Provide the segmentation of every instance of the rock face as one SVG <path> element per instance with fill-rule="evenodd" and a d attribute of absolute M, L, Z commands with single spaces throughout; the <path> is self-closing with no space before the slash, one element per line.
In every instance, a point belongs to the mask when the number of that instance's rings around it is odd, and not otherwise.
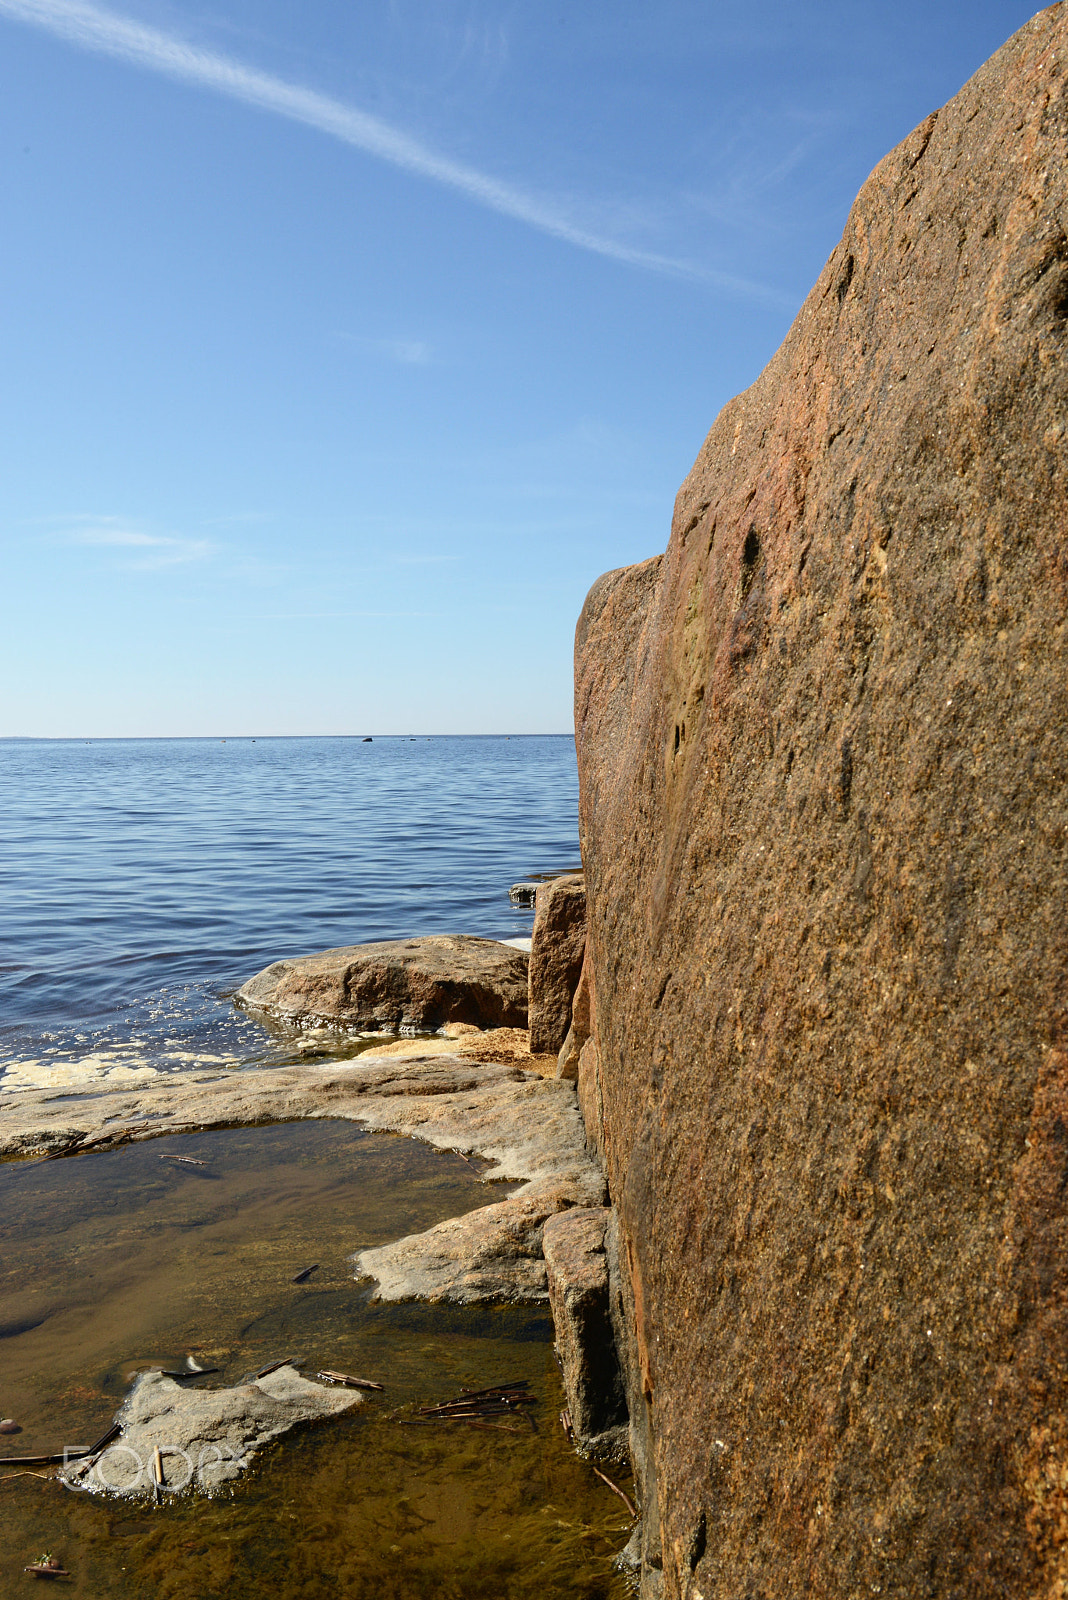
<path fill-rule="evenodd" d="M 536 900 L 535 917 L 529 966 L 529 1021 L 532 1053 L 558 1054 L 570 1028 L 572 1002 L 581 972 L 586 936 L 586 898 L 583 875 L 570 873 L 538 886 Z"/>
<path fill-rule="evenodd" d="M 1049 1597 L 1068 1592 L 1068 100 L 1068 17 L 1062 4 L 1041 13 L 874 171 L 783 346 L 751 389 L 724 408 L 679 495 L 667 556 L 598 581 L 578 623 L 576 701 L 592 1023 L 579 1063 L 579 1097 L 617 1208 L 637 1454 L 646 1464 L 643 1593 L 726 1599 L 743 1595 Z"/>
<path fill-rule="evenodd" d="M 165 1494 L 191 1489 L 211 1492 L 242 1473 L 262 1445 L 300 1423 L 337 1415 L 360 1403 L 361 1397 L 350 1390 L 328 1388 L 305 1379 L 288 1365 L 258 1380 L 225 1389 L 191 1389 L 157 1371 L 143 1374 L 136 1382 L 117 1419 L 123 1432 L 99 1457 L 69 1467 L 65 1476 L 72 1487 L 135 1497 L 155 1493 L 154 1452 L 160 1450 Z"/>
<path fill-rule="evenodd" d="M 274 963 L 246 983 L 234 998 L 247 1009 L 291 1024 L 340 1026 L 370 1030 L 435 1029 L 446 1023 L 465 1022 L 484 1028 L 527 1026 L 528 958 L 524 952 L 496 941 L 461 935 L 440 935 L 348 947 Z"/>
<path fill-rule="evenodd" d="M 624 1445 L 627 1409 L 610 1316 L 608 1263 L 605 1250 L 605 1236 L 611 1213 L 605 1207 L 571 1209 L 548 1218 L 543 1228 L 543 1246 L 549 1296 L 574 1435 L 579 1446 L 590 1453 L 615 1453 Z"/>

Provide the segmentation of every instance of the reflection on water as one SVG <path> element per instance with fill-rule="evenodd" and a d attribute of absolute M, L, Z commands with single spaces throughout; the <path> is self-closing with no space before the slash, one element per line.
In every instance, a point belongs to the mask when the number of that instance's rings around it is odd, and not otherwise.
<path fill-rule="evenodd" d="M 312 1122 L 177 1136 L 65 1161 L 0 1165 L 0 1414 L 17 1418 L 24 1432 L 1 1440 L 5 1454 L 35 1454 L 89 1442 L 103 1432 L 138 1369 L 180 1366 L 187 1355 L 223 1370 L 203 1383 L 227 1386 L 278 1355 L 305 1355 L 311 1375 L 320 1365 L 375 1379 L 387 1388 L 355 1412 L 290 1434 L 266 1448 L 233 1491 L 213 1500 L 188 1496 L 156 1507 L 74 1494 L 36 1476 L 0 1480 L 0 1593 L 14 1592 L 23 1564 L 51 1548 L 75 1575 L 67 1590 L 88 1597 L 259 1597 L 614 1595 L 624 1592 L 610 1562 L 627 1537 L 624 1508 L 567 1447 L 555 1418 L 562 1403 L 547 1313 L 541 1308 L 376 1307 L 352 1277 L 351 1252 L 424 1227 L 497 1197 L 460 1158 L 399 1137 L 368 1134 L 345 1122 Z M 529 1379 L 540 1400 L 536 1435 L 403 1426 L 388 1417 L 394 1409 L 505 1379 Z M 291 1277 L 315 1261 L 319 1269 L 300 1286 Z M 194 1168 L 163 1158 L 178 1153 L 206 1163 Z"/>

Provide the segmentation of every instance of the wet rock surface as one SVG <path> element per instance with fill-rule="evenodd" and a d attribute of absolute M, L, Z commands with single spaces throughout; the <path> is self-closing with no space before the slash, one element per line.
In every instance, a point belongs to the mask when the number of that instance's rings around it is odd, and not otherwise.
<path fill-rule="evenodd" d="M 400 1032 L 404 1029 L 432 1030 L 451 1022 L 467 1022 L 482 1028 L 527 1026 L 528 960 L 526 953 L 502 942 L 463 935 L 436 935 L 346 947 L 275 962 L 244 984 L 234 997 L 245 1009 L 289 1024 Z"/>
<path fill-rule="evenodd" d="M 155 1495 L 158 1478 L 162 1477 L 161 1494 L 191 1489 L 211 1492 L 244 1472 L 261 1446 L 297 1425 L 337 1415 L 358 1405 L 362 1397 L 348 1389 L 328 1388 L 305 1379 L 292 1366 L 284 1366 L 254 1381 L 224 1389 L 192 1388 L 156 1371 L 140 1375 L 117 1418 L 122 1433 L 97 1457 L 68 1467 L 65 1476 L 71 1487 L 132 1497 Z"/>
<path fill-rule="evenodd" d="M 569 874 L 539 885 L 536 898 L 535 918 L 529 965 L 529 1022 L 532 1052 L 557 1055 L 563 1045 L 571 1023 L 572 1000 L 579 982 L 586 939 L 586 895 L 582 874 Z"/>
<path fill-rule="evenodd" d="M 603 1153 L 620 1221 L 620 1244 L 645 1508 L 643 1592 L 725 1598 L 741 1594 L 1045 1596 L 1068 1585 L 1068 1251 L 1065 1128 L 1068 1124 L 1068 430 L 1068 18 L 1063 4 L 1041 13 L 875 169 L 783 346 L 754 385 L 724 408 L 678 496 L 667 555 L 597 582 L 579 620 L 575 667 L 581 827 L 588 896 L 592 1034 L 579 1053 L 579 1091 L 592 1145 Z"/>

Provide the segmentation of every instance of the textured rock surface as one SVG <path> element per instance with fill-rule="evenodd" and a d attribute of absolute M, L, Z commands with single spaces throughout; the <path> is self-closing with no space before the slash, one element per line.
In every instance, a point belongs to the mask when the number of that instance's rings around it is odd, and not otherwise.
<path fill-rule="evenodd" d="M 605 1207 L 571 1209 L 548 1219 L 543 1229 L 543 1247 L 549 1296 L 573 1428 L 579 1447 L 594 1453 L 612 1453 L 620 1449 L 628 1416 L 610 1316 L 608 1264 L 605 1251 L 605 1235 L 611 1212 Z"/>
<path fill-rule="evenodd" d="M 377 1279 L 375 1296 L 384 1301 L 419 1299 L 467 1304 L 485 1300 L 542 1301 L 548 1298 L 542 1243 L 543 1224 L 560 1208 L 574 1203 L 574 1191 L 569 1184 L 548 1183 L 463 1216 L 446 1220 L 426 1232 L 362 1252 L 354 1258 L 358 1275 Z M 604 1190 L 596 1179 L 595 1194 Z"/>
<path fill-rule="evenodd" d="M 538 886 L 529 967 L 529 1022 L 532 1053 L 558 1054 L 570 1029 L 572 1001 L 581 973 L 586 933 L 586 896 L 582 874 L 568 874 Z"/>
<path fill-rule="evenodd" d="M 582 1048 L 590 1037 L 592 1025 L 591 1012 L 591 993 L 585 953 L 578 983 L 572 1003 L 571 1024 L 557 1057 L 555 1076 L 573 1081 L 577 1080 Z"/>
<path fill-rule="evenodd" d="M 462 1059 L 497 1063 L 514 1062 L 543 1076 L 557 1076 L 557 1057 L 547 1054 L 531 1055 L 529 1029 L 497 1028 L 484 1031 L 459 1025 L 453 1026 L 466 1028 L 462 1035 L 450 1035 L 449 1028 L 443 1029 L 444 1037 L 437 1039 L 402 1039 L 381 1047 L 374 1046 L 375 1059 L 414 1057 L 424 1058 L 435 1055 L 456 1055 Z"/>
<path fill-rule="evenodd" d="M 299 1424 L 339 1414 L 360 1403 L 362 1396 L 347 1389 L 326 1387 L 302 1378 L 292 1367 L 284 1367 L 258 1380 L 224 1389 L 192 1389 L 156 1371 L 139 1377 L 117 1418 L 123 1432 L 98 1458 L 68 1468 L 65 1478 L 75 1487 L 131 1497 L 154 1494 L 154 1451 L 160 1449 L 166 1494 L 191 1489 L 209 1492 L 241 1474 L 262 1445 Z"/>
<path fill-rule="evenodd" d="M 660 1507 L 662 1543 L 645 1528 L 645 1594 L 982 1597 L 1063 1595 L 1068 1585 L 1068 882 L 1068 661 L 1065 648 L 1068 589 L 1068 21 L 1061 5 L 1040 14 L 875 170 L 784 345 L 756 383 L 722 412 L 679 496 L 666 557 L 599 580 L 578 625 L 576 699 L 594 1033 L 580 1053 L 579 1096 L 618 1206 L 636 1436 L 647 1443 L 644 1507 Z"/>
<path fill-rule="evenodd" d="M 527 1022 L 528 958 L 525 952 L 500 942 L 462 935 L 440 935 L 346 947 L 274 963 L 242 986 L 235 998 L 245 1008 L 291 1024 L 344 1026 L 349 1028 L 399 1031 L 403 1028 L 434 1029 L 451 1022 L 467 1022 L 483 1028 L 524 1027 Z"/>

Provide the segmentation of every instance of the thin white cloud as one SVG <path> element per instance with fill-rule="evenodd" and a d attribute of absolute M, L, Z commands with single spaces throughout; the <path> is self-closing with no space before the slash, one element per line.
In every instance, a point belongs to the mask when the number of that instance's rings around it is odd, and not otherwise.
<path fill-rule="evenodd" d="M 590 230 L 568 215 L 558 202 L 546 201 L 473 168 L 442 155 L 375 116 L 313 90 L 258 71 L 228 57 L 197 48 L 179 38 L 81 0 L 0 0 L 0 15 L 45 29 L 75 46 L 123 60 L 182 82 L 202 87 L 309 126 L 391 164 L 459 191 L 475 202 L 585 250 L 637 267 L 698 279 L 739 294 L 779 302 L 783 297 L 762 285 L 628 246 Z"/>
<path fill-rule="evenodd" d="M 210 556 L 214 548 L 208 540 L 151 534 L 121 525 L 116 519 L 104 518 L 97 520 L 79 518 L 73 520 L 86 525 L 74 527 L 65 534 L 65 541 L 73 545 L 117 549 L 137 553 L 137 558 L 129 564 L 141 569 L 148 570 L 202 560 Z"/>
<path fill-rule="evenodd" d="M 382 341 L 380 348 L 392 359 L 404 365 L 427 365 L 431 358 L 430 346 L 422 340 L 398 340 Z"/>
<path fill-rule="evenodd" d="M 434 358 L 433 346 L 423 340 L 408 338 L 374 338 L 354 335 L 341 331 L 335 331 L 332 336 L 347 344 L 403 365 L 415 365 L 422 366 L 430 364 Z"/>

